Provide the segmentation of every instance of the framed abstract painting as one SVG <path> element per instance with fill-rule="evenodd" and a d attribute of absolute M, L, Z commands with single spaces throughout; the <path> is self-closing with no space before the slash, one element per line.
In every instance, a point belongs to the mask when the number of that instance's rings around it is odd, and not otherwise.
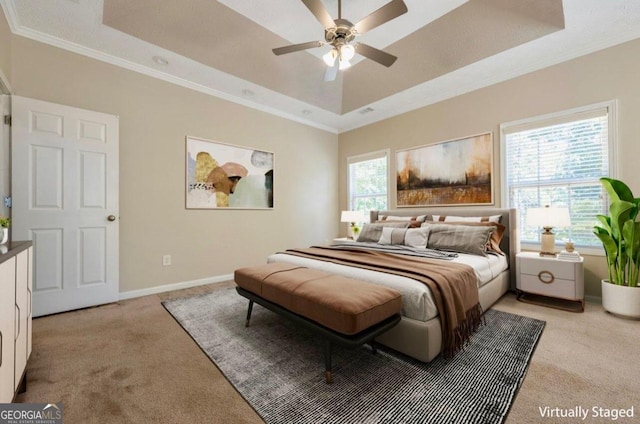
<path fill-rule="evenodd" d="M 186 142 L 186 209 L 273 209 L 274 161 L 274 153 L 260 150 L 187 136 Z"/>
<path fill-rule="evenodd" d="M 476 135 L 434 144 L 407 149 L 396 152 L 397 207 L 437 206 L 444 205 L 492 205 L 494 200 L 492 174 L 493 166 L 493 145 L 492 132 Z"/>

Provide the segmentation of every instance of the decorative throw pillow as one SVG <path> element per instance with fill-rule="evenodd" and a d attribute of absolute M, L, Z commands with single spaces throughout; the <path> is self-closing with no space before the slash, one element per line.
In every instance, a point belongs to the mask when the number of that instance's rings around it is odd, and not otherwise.
<path fill-rule="evenodd" d="M 433 215 L 432 218 L 433 221 L 448 222 L 501 222 L 501 215 L 481 216 L 471 216 L 465 217 L 461 216 L 439 215 Z"/>
<path fill-rule="evenodd" d="M 418 248 L 426 248 L 429 234 L 428 228 L 409 228 L 406 233 L 405 238 L 404 244 L 411 247 Z"/>
<path fill-rule="evenodd" d="M 460 225 L 440 224 L 424 224 L 429 230 L 429 236 L 427 246 L 429 248 L 467 253 L 484 256 L 486 256 L 486 247 L 491 235 L 495 230 L 494 226 L 484 227 L 480 227 Z"/>
<path fill-rule="evenodd" d="M 428 221 L 422 224 L 425 226 L 432 224 L 457 225 L 476 226 L 495 227 L 495 231 L 492 232 L 486 248 L 487 251 L 492 251 L 499 254 L 504 255 L 504 252 L 500 248 L 500 244 L 503 237 L 506 228 L 504 225 L 497 222 L 440 222 Z"/>
<path fill-rule="evenodd" d="M 404 245 L 416 248 L 426 248 L 428 236 L 428 228 L 400 228 L 384 227 L 380 239 L 378 243 L 386 245 Z"/>
<path fill-rule="evenodd" d="M 403 228 L 383 227 L 382 230 L 381 236 L 378 242 L 379 244 L 388 245 L 405 245 L 405 236 L 408 230 L 409 229 Z"/>
<path fill-rule="evenodd" d="M 383 227 L 403 228 L 407 228 L 409 224 L 408 222 L 388 222 L 386 223 L 368 223 L 364 224 L 363 228 L 360 233 L 357 240 L 359 242 L 373 242 L 377 243 L 381 236 Z"/>

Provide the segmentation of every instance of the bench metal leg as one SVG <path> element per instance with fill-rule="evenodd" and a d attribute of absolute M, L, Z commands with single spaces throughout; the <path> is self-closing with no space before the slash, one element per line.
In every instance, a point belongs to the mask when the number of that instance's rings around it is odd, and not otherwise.
<path fill-rule="evenodd" d="M 376 343 L 374 339 L 373 338 L 370 342 L 370 344 L 372 351 L 373 354 L 377 354 L 377 347 Z"/>
<path fill-rule="evenodd" d="M 332 354 L 332 348 L 331 341 L 325 338 L 324 345 L 325 370 L 325 377 L 327 385 L 332 383 L 332 362 L 331 358 Z"/>
<path fill-rule="evenodd" d="M 250 325 L 250 320 L 252 312 L 252 310 L 254 302 L 253 300 L 250 300 L 246 319 L 245 327 L 249 327 Z"/>

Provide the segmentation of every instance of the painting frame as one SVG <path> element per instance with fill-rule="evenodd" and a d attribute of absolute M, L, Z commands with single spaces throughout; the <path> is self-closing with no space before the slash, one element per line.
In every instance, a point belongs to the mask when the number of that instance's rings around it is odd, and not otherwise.
<path fill-rule="evenodd" d="M 494 157 L 493 132 L 486 132 L 435 143 L 413 147 L 396 151 L 396 206 L 400 208 L 443 206 L 487 206 L 495 204 L 494 180 Z"/>
<path fill-rule="evenodd" d="M 191 136 L 185 136 L 185 208 L 189 210 L 233 210 L 237 209 L 250 210 L 274 210 L 273 196 L 274 182 L 275 153 L 261 149 L 237 145 Z"/>

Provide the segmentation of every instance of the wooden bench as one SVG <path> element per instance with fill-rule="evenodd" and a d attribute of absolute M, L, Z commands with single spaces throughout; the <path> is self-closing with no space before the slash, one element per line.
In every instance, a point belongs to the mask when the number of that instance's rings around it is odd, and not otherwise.
<path fill-rule="evenodd" d="M 402 307 L 401 294 L 394 290 L 381 286 L 316 270 L 283 263 L 272 263 L 263 265 L 235 270 L 234 276 L 239 294 L 250 300 L 245 325 L 249 326 L 254 301 L 272 311 L 288 318 L 321 336 L 324 340 L 325 378 L 327 383 L 332 382 L 332 347 L 334 343 L 353 348 L 369 343 L 376 354 L 375 337 L 395 326 L 400 320 L 399 313 Z"/>

